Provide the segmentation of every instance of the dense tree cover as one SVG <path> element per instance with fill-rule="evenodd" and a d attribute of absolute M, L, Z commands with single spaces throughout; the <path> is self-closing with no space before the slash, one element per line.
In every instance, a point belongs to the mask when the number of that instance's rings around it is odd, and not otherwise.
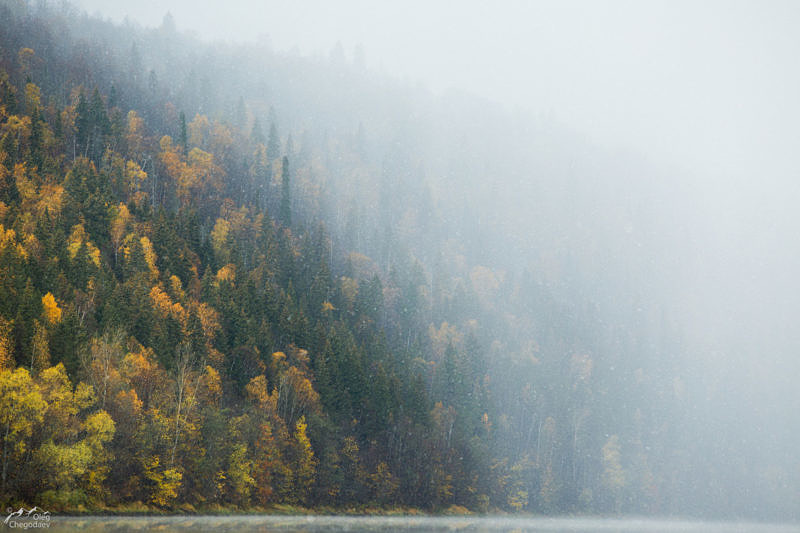
<path fill-rule="evenodd" d="M 177 141 L 142 117 L 158 114 L 151 94 L 135 92 L 135 84 L 104 87 L 76 82 L 66 93 L 54 84 L 78 66 L 25 45 L 24 28 L 30 24 L 52 39 L 46 19 L 24 19 L 25 6 L 3 5 L 7 21 L 20 16 L 19 25 L 4 25 L 0 107 L 2 200 L 2 381 L 3 442 L 2 493 L 5 498 L 65 509 L 141 502 L 157 507 L 222 504 L 246 507 L 276 503 L 311 505 L 403 505 L 433 508 L 459 503 L 472 507 L 489 498 L 469 475 L 481 461 L 468 455 L 466 437 L 487 438 L 475 422 L 453 437 L 453 418 L 463 403 L 479 421 L 481 408 L 449 389 L 446 408 L 436 401 L 445 385 L 428 381 L 429 362 L 412 366 L 408 353 L 387 340 L 387 313 L 405 314 L 407 323 L 416 314 L 421 278 L 405 281 L 405 272 L 362 271 L 370 258 L 342 250 L 334 252 L 324 222 L 309 209 L 304 217 L 293 216 L 291 159 L 299 159 L 289 145 L 283 154 L 273 116 L 267 141 L 256 123 L 250 136 L 244 128 L 198 114 L 188 122 L 183 111 L 176 118 Z M 122 107 L 127 90 L 141 98 L 136 108 Z M 481 376 L 469 373 L 467 386 L 482 390 Z M 449 364 L 462 356 L 449 347 Z M 394 304 L 384 305 L 386 293 L 396 295 Z M 420 457 L 430 464 L 415 469 Z"/>
<path fill-rule="evenodd" d="M 668 512 L 681 507 L 670 491 L 690 465 L 687 442 L 666 449 L 664 434 L 672 430 L 654 397 L 682 397 L 681 382 L 659 380 L 658 365 L 668 365 L 669 341 L 655 348 L 657 363 L 630 358 L 645 341 L 588 305 L 565 303 L 558 287 L 581 279 L 555 244 L 541 238 L 541 271 L 510 274 L 449 232 L 449 205 L 438 205 L 432 191 L 448 182 L 429 180 L 421 162 L 379 127 L 370 139 L 361 125 L 351 134 L 330 116 L 297 127 L 304 90 L 292 95 L 276 80 L 272 97 L 230 95 L 222 63 L 229 52 L 248 65 L 250 50 L 224 51 L 201 61 L 183 53 L 196 44 L 167 24 L 156 30 L 117 27 L 70 12 L 6 0 L 0 8 L 0 200 L 0 420 L 2 435 L 2 498 L 56 509 L 141 504 L 166 509 L 267 506 L 278 503 L 345 508 L 400 505 L 439 510 L 455 504 L 473 510 L 535 511 Z M 456 219 L 478 239 L 488 231 L 469 207 Z M 273 105 L 289 109 L 283 130 Z M 381 164 L 370 155 L 385 150 Z"/>

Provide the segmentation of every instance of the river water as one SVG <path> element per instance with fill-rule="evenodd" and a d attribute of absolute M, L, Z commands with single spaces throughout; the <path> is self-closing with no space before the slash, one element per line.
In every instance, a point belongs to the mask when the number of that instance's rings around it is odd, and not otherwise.
<path fill-rule="evenodd" d="M 246 531 L 287 533 L 292 532 L 323 533 L 346 532 L 373 532 L 386 533 L 395 531 L 414 532 L 477 532 L 498 533 L 502 532 L 585 533 L 601 532 L 606 533 L 627 532 L 661 533 L 719 533 L 738 532 L 769 533 L 800 532 L 800 524 L 766 524 L 731 522 L 704 522 L 673 520 L 631 519 L 490 517 L 362 517 L 340 516 L 275 516 L 271 515 L 235 516 L 110 517 L 67 517 L 54 515 L 50 520 L 48 531 L 131 532 L 156 531 L 162 533 L 199 532 L 235 532 Z"/>

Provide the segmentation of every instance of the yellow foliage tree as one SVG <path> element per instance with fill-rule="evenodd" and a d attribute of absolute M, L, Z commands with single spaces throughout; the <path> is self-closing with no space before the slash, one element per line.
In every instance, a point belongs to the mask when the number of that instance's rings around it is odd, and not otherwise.
<path fill-rule="evenodd" d="M 43 313 L 47 322 L 51 324 L 56 324 L 60 322 L 62 315 L 62 311 L 59 307 L 52 293 L 48 291 L 42 298 Z"/>
<path fill-rule="evenodd" d="M 127 113 L 127 122 L 126 139 L 128 147 L 128 151 L 133 154 L 141 154 L 144 150 L 144 120 L 134 111 L 132 110 Z"/>
<path fill-rule="evenodd" d="M 250 380 L 248 384 L 245 388 L 249 399 L 261 409 L 267 411 L 277 414 L 277 396 L 269 394 L 266 377 L 263 375 L 258 375 Z"/>
<path fill-rule="evenodd" d="M 218 218 L 211 232 L 211 243 L 216 257 L 220 263 L 228 263 L 230 259 L 230 250 L 229 239 L 231 227 L 230 223 L 226 220 L 222 218 Z"/>
<path fill-rule="evenodd" d="M 103 491 L 103 483 L 108 475 L 109 469 L 108 465 L 113 456 L 105 447 L 112 439 L 116 430 L 115 422 L 106 411 L 101 410 L 87 417 L 85 423 L 86 437 L 84 441 L 91 453 L 91 460 L 85 476 L 85 484 L 88 492 L 99 497 Z"/>
<path fill-rule="evenodd" d="M 3 136 L 8 135 L 19 143 L 30 135 L 31 121 L 29 116 L 24 116 L 20 117 L 16 115 L 9 115 L 4 124 L 0 125 L 0 132 Z M 20 167 L 24 170 L 24 166 Z M 15 168 L 15 174 L 17 169 Z"/>
<path fill-rule="evenodd" d="M 143 170 L 139 164 L 132 160 L 128 160 L 125 165 L 124 173 L 125 183 L 129 189 L 133 194 L 140 192 L 142 186 L 148 177 L 147 173 Z"/>
<path fill-rule="evenodd" d="M 309 439 L 307 435 L 307 424 L 303 415 L 295 424 L 294 440 L 293 444 L 294 450 L 293 473 L 294 471 L 294 488 L 293 495 L 296 500 L 304 504 L 309 502 L 311 495 L 311 488 L 315 479 L 317 464 L 318 462 L 315 456 Z"/>
<path fill-rule="evenodd" d="M 28 176 L 26 167 L 24 163 L 17 163 L 14 167 L 13 175 L 20 198 L 24 210 L 29 210 L 33 208 L 38 197 L 36 185 Z"/>
<path fill-rule="evenodd" d="M 86 442 L 82 441 L 72 444 L 63 442 L 57 443 L 52 440 L 48 440 L 34 452 L 34 460 L 37 468 L 48 472 L 47 484 L 56 490 L 55 494 L 48 492 L 46 498 L 49 507 L 64 508 L 68 506 L 59 493 L 71 491 L 75 489 L 77 479 L 86 475 L 92 458 L 92 452 Z"/>
<path fill-rule="evenodd" d="M 137 428 L 137 422 L 143 411 L 143 403 L 139 398 L 135 389 L 124 389 L 118 391 L 110 403 L 109 408 L 110 413 L 113 419 L 117 424 L 122 434 L 128 437 L 132 437 Z"/>
<path fill-rule="evenodd" d="M 179 302 L 172 302 L 168 294 L 158 286 L 154 286 L 151 290 L 149 294 L 155 308 L 162 318 L 170 317 L 175 319 L 184 327 L 187 319 L 187 312 Z"/>
<path fill-rule="evenodd" d="M 215 283 L 218 287 L 222 284 L 227 282 L 233 284 L 235 281 L 236 274 L 235 265 L 231 264 L 227 264 L 218 271 L 216 275 Z"/>
<path fill-rule="evenodd" d="M 144 408 L 148 407 L 156 397 L 161 395 L 166 385 L 166 376 L 164 370 L 157 363 L 152 349 L 139 346 L 137 349 L 126 354 L 120 366 L 120 372 L 123 377 L 134 389 Z"/>
<path fill-rule="evenodd" d="M 243 506 L 249 503 L 251 492 L 256 483 L 252 475 L 253 467 L 252 461 L 248 459 L 248 452 L 246 444 L 239 442 L 233 445 L 228 461 L 228 467 L 226 471 L 226 477 L 229 487 L 229 493 L 232 500 L 238 504 Z"/>
<path fill-rule="evenodd" d="M 282 372 L 278 381 L 278 412 L 290 428 L 294 425 L 298 418 L 319 410 L 319 395 L 313 388 L 311 381 L 295 366 L 291 366 L 286 372 Z"/>
<path fill-rule="evenodd" d="M 166 469 L 160 468 L 160 458 L 157 456 L 146 459 L 143 463 L 145 476 L 150 481 L 151 485 L 149 499 L 150 503 L 162 508 L 168 508 L 177 497 L 177 492 L 181 485 L 182 475 L 178 470 L 173 468 Z"/>
<path fill-rule="evenodd" d="M 44 414 L 44 421 L 48 429 L 50 438 L 58 440 L 74 440 L 81 428 L 77 416 L 80 411 L 89 407 L 95 402 L 94 388 L 81 381 L 74 390 L 63 363 L 57 365 L 43 370 L 38 377 L 38 384 L 43 398 L 47 404 L 47 408 Z"/>
<path fill-rule="evenodd" d="M 140 237 L 140 242 L 144 256 L 144 258 L 150 272 L 154 279 L 157 279 L 159 275 L 159 271 L 156 265 L 157 257 L 151 241 L 147 236 Z"/>
<path fill-rule="evenodd" d="M 200 388 L 198 392 L 198 400 L 203 403 L 212 405 L 218 403 L 222 396 L 222 383 L 220 375 L 214 368 L 209 365 L 206 365 L 205 370 L 201 378 L 200 384 Z"/>
<path fill-rule="evenodd" d="M 41 217 L 47 212 L 51 217 L 57 217 L 61 214 L 65 190 L 63 186 L 49 183 L 45 183 L 40 188 L 36 207 L 37 215 Z"/>
<path fill-rule="evenodd" d="M 196 313 L 201 323 L 202 330 L 208 344 L 209 343 L 213 342 L 216 335 L 221 330 L 219 314 L 213 307 L 205 303 L 199 303 L 195 308 Z"/>
<path fill-rule="evenodd" d="M 188 154 L 189 171 L 191 175 L 191 181 L 203 191 L 208 192 L 214 191 L 218 193 L 222 191 L 223 187 L 224 170 L 216 164 L 213 154 L 204 151 L 194 147 Z"/>
<path fill-rule="evenodd" d="M 112 219 L 110 231 L 111 241 L 114 248 L 114 260 L 116 265 L 118 259 L 118 254 L 123 242 L 129 224 L 131 220 L 131 215 L 126 205 L 121 203 L 116 207 L 116 212 Z"/>
<path fill-rule="evenodd" d="M 9 253 L 16 255 L 23 260 L 28 258 L 28 254 L 23 245 L 17 242 L 16 233 L 13 229 L 7 229 L 0 223 L 0 254 L 11 252 Z"/>
<path fill-rule="evenodd" d="M 114 422 L 105 411 L 100 411 L 89 416 L 82 422 L 77 415 L 95 402 L 92 386 L 80 382 L 74 391 L 63 364 L 41 371 L 38 385 L 46 407 L 44 414 L 44 442 L 32 455 L 38 468 L 50 474 L 46 482 L 56 491 L 46 498 L 58 507 L 65 505 L 62 496 L 76 490 L 85 491 L 99 498 L 103 493 L 103 483 L 109 470 L 107 464 L 111 457 L 105 446 L 112 439 L 115 429 Z M 82 440 L 76 440 L 81 433 L 85 435 Z"/>
<path fill-rule="evenodd" d="M 37 109 L 41 106 L 41 91 L 39 87 L 33 83 L 30 82 L 26 84 L 25 91 L 25 100 L 26 110 L 30 113 Z"/>
<path fill-rule="evenodd" d="M 230 155 L 231 150 L 234 144 L 234 138 L 231 129 L 223 123 L 215 121 L 212 130 L 208 149 L 219 157 L 224 161 L 226 157 Z"/>
<path fill-rule="evenodd" d="M 67 248 L 71 259 L 75 259 L 82 245 L 85 245 L 92 263 L 97 267 L 101 266 L 100 252 L 98 248 L 89 240 L 84 227 L 83 224 L 78 224 L 73 227 L 67 242 Z"/>
<path fill-rule="evenodd" d="M 38 388 L 32 380 L 29 372 L 22 367 L 15 370 L 0 370 L 0 441 L 2 441 L 2 468 L 0 472 L 0 493 L 6 494 L 7 485 L 9 480 L 9 466 L 22 464 L 24 454 L 28 451 L 29 440 L 36 425 L 42 422 L 46 404 Z"/>
<path fill-rule="evenodd" d="M 185 294 L 183 289 L 181 280 L 175 275 L 171 275 L 169 279 L 169 289 L 175 299 L 180 300 L 185 299 Z"/>
<path fill-rule="evenodd" d="M 190 145 L 197 147 L 205 147 L 210 133 L 210 123 L 208 119 L 205 115 L 197 114 L 193 120 L 189 123 L 187 128 L 188 132 L 188 141 Z"/>
<path fill-rule="evenodd" d="M 183 205 L 188 204 L 193 196 L 204 195 L 222 192 L 223 186 L 224 170 L 215 163 L 213 154 L 204 151 L 199 148 L 192 148 L 185 161 L 179 148 L 173 144 L 171 137 L 165 135 L 160 142 L 161 151 L 159 157 L 165 168 L 168 175 L 175 183 L 177 195 Z"/>

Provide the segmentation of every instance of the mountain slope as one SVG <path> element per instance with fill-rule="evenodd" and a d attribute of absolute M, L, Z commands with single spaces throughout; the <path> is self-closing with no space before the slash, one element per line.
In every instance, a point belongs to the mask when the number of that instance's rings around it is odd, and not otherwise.
<path fill-rule="evenodd" d="M 210 45 L 177 33 L 168 19 L 158 30 L 113 25 L 71 11 L 4 0 L 0 33 L 0 299 L 1 420 L 4 425 L 2 489 L 8 500 L 56 509 L 136 505 L 173 509 L 299 505 L 344 508 L 397 505 L 439 510 L 456 505 L 479 511 L 738 513 L 746 496 L 725 488 L 711 509 L 694 502 L 719 476 L 721 463 L 694 457 L 685 380 L 678 368 L 687 359 L 666 274 L 693 268 L 669 260 L 675 242 L 694 238 L 686 224 L 664 216 L 685 192 L 662 182 L 647 166 L 606 154 L 548 121 L 515 117 L 486 102 L 456 93 L 437 97 L 337 60 L 298 58 L 255 47 Z M 791 514 L 794 485 L 761 463 L 765 515 Z"/>

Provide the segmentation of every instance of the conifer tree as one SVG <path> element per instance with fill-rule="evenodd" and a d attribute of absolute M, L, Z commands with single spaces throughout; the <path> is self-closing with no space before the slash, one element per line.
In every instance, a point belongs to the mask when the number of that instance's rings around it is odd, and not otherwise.
<path fill-rule="evenodd" d="M 31 132 L 29 140 L 29 156 L 28 161 L 31 166 L 41 171 L 43 164 L 43 129 L 42 125 L 43 119 L 38 108 L 34 110 L 31 116 Z"/>
<path fill-rule="evenodd" d="M 187 129 L 185 113 L 181 111 L 179 116 L 180 122 L 180 129 L 179 142 L 183 152 L 184 158 L 188 153 L 188 144 Z"/>
<path fill-rule="evenodd" d="M 282 160 L 282 176 L 281 189 L 280 212 L 280 219 L 284 226 L 291 227 L 291 193 L 289 167 L 289 162 L 288 157 L 284 156 Z"/>

